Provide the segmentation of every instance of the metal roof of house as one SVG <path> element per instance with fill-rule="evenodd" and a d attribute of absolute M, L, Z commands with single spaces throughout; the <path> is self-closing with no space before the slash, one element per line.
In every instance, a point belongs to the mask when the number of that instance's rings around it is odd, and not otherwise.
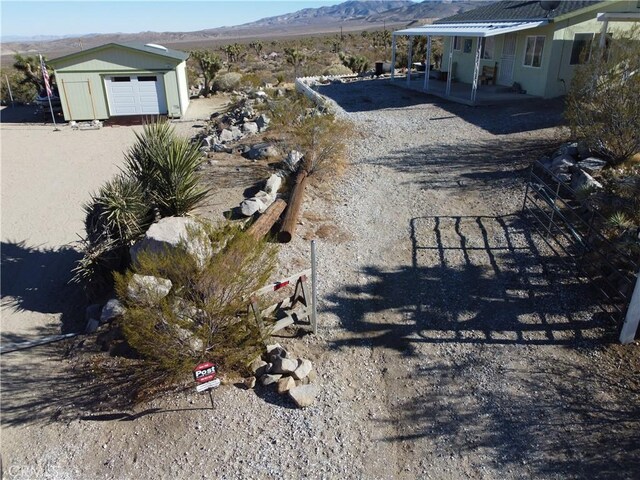
<path fill-rule="evenodd" d="M 464 23 L 431 24 L 420 27 L 415 27 L 403 30 L 393 32 L 393 35 L 424 36 L 460 36 L 487 37 L 534 28 L 548 23 L 546 20 L 545 21 L 525 22 Z"/>
<path fill-rule="evenodd" d="M 118 47 L 136 50 L 155 55 L 171 58 L 176 60 L 183 61 L 189 57 L 189 53 L 176 50 L 169 49 L 160 45 L 152 44 L 146 44 L 139 42 L 132 42 L 128 43 L 110 43 L 102 45 L 85 50 L 80 51 L 60 57 L 49 60 L 47 63 L 52 64 L 78 56 L 84 56 L 93 52 L 111 47 Z"/>
<path fill-rule="evenodd" d="M 550 20 L 570 13 L 579 10 L 599 4 L 608 2 L 599 1 L 585 0 L 575 1 L 571 0 L 561 1 L 558 7 L 551 11 L 544 10 L 540 5 L 540 1 L 524 0 L 517 1 L 509 0 L 492 3 L 448 17 L 437 20 L 434 24 L 466 23 L 504 21 L 519 21 Z"/>

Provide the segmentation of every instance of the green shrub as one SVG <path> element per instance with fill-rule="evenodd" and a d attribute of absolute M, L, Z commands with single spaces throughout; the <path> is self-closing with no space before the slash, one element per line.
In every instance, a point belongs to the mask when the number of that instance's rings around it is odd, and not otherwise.
<path fill-rule="evenodd" d="M 593 45 L 589 60 L 576 68 L 567 101 L 565 114 L 574 138 L 585 142 L 591 150 L 609 161 L 613 165 L 620 164 L 640 151 L 640 73 L 640 26 L 636 26 L 628 32 L 612 40 L 606 52 L 602 52 L 597 45 Z"/>
<path fill-rule="evenodd" d="M 341 64 L 332 64 L 323 71 L 323 75 L 329 76 L 342 75 L 348 75 L 352 73 L 351 69 Z"/>
<path fill-rule="evenodd" d="M 198 269 L 195 260 L 184 251 L 179 249 L 157 253 L 143 252 L 138 258 L 134 269 L 116 277 L 116 291 L 128 310 L 120 323 L 127 342 L 151 368 L 156 369 L 164 381 L 177 381 L 187 378 L 192 368 L 200 361 L 214 361 L 227 373 L 242 372 L 248 362 L 260 352 L 263 339 L 254 319 L 247 314 L 247 296 L 265 284 L 273 269 L 275 259 L 274 250 L 264 242 L 258 241 L 236 228 L 227 226 L 216 228 L 206 225 L 208 236 L 213 248 L 224 246 L 202 269 Z M 155 304 L 139 304 L 129 294 L 127 288 L 134 273 L 170 279 L 173 287 L 167 296 Z"/>
<path fill-rule="evenodd" d="M 339 56 L 344 66 L 350 69 L 354 73 L 362 73 L 367 71 L 369 67 L 369 63 L 368 59 L 364 56 L 360 55 L 351 55 L 347 56 L 341 53 Z"/>
<path fill-rule="evenodd" d="M 230 72 L 219 75 L 214 82 L 214 89 L 218 91 L 222 91 L 227 92 L 237 89 L 242 79 L 242 74 L 235 72 Z"/>

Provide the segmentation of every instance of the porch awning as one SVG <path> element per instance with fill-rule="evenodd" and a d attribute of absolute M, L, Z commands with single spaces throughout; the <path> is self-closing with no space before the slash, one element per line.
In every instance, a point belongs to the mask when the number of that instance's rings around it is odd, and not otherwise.
<path fill-rule="evenodd" d="M 489 37 L 534 28 L 549 23 L 545 20 L 541 21 L 525 22 L 502 22 L 480 23 L 461 23 L 435 24 L 401 30 L 393 32 L 394 36 L 444 36 Z"/>

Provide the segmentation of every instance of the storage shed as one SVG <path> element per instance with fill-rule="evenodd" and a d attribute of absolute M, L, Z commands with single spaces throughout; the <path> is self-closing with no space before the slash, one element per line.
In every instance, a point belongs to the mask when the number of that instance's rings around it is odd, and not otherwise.
<path fill-rule="evenodd" d="M 48 61 L 54 69 L 65 120 L 103 120 L 111 117 L 139 115 L 167 115 L 171 117 L 182 117 L 186 112 L 189 102 L 186 68 L 187 53 L 169 49 L 160 45 L 135 43 L 111 43 L 78 52 Z"/>

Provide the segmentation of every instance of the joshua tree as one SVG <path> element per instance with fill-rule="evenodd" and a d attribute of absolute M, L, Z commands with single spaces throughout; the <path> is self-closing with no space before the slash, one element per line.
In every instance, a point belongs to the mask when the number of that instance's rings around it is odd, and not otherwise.
<path fill-rule="evenodd" d="M 40 59 L 36 56 L 23 56 L 19 54 L 15 54 L 13 67 L 23 75 L 23 79 L 19 82 L 22 84 L 30 84 L 35 86 L 38 91 L 44 90 L 44 85 L 42 77 L 42 72 L 40 66 Z M 53 71 L 47 68 L 48 73 L 50 78 L 50 82 L 53 82 Z"/>
<path fill-rule="evenodd" d="M 222 68 L 222 63 L 219 57 L 211 52 L 206 50 L 196 50 L 191 52 L 191 57 L 195 60 L 204 79 L 204 85 L 203 94 L 206 95 L 211 92 L 211 86 L 214 79 L 219 70 Z"/>
<path fill-rule="evenodd" d="M 260 41 L 255 41 L 250 43 L 249 42 L 249 47 L 253 49 L 255 52 L 257 57 L 260 58 L 261 51 L 263 50 L 263 43 Z"/>
<path fill-rule="evenodd" d="M 300 50 L 292 48 L 285 48 L 284 51 L 286 62 L 294 67 L 294 74 L 296 78 L 299 76 L 299 70 L 300 66 L 304 63 L 305 58 L 304 54 Z"/>

